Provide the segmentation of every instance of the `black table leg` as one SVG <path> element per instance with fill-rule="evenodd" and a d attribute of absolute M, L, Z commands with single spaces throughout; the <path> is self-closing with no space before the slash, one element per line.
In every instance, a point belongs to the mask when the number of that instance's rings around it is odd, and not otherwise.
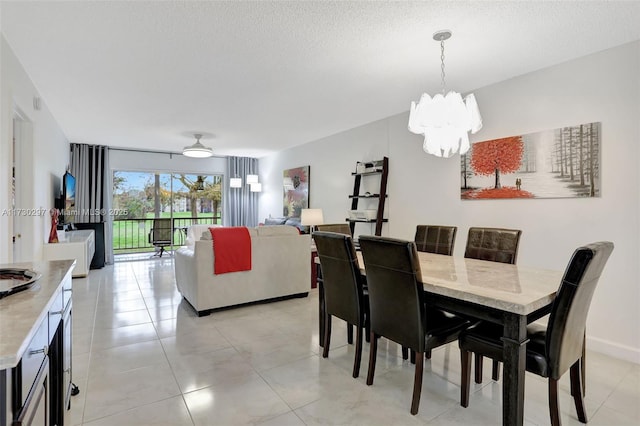
<path fill-rule="evenodd" d="M 504 356 L 503 389 L 503 425 L 508 426 L 514 426 L 523 425 L 524 417 L 524 397 L 526 350 L 527 337 L 526 328 L 527 320 L 526 316 L 510 313 L 504 313 L 504 329 L 503 346 Z"/>
<path fill-rule="evenodd" d="M 323 347 L 324 342 L 325 320 L 325 312 L 324 289 L 321 268 L 319 264 L 316 264 L 317 270 L 317 285 L 319 297 L 318 296 L 319 306 L 319 346 Z"/>

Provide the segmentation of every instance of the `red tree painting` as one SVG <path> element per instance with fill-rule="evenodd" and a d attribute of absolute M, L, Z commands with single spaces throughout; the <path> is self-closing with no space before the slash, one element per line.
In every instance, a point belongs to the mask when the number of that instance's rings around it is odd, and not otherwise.
<path fill-rule="evenodd" d="M 518 170 L 520 166 L 524 147 L 521 136 L 517 136 L 498 139 L 473 144 L 472 154 L 470 164 L 476 174 L 488 176 L 494 174 L 495 176 L 495 189 L 501 189 L 500 176 L 501 173 L 512 173 Z"/>

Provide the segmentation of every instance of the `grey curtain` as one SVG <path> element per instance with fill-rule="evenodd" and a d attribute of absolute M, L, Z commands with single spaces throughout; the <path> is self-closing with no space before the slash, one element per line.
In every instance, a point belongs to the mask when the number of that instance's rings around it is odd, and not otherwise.
<path fill-rule="evenodd" d="M 112 217 L 109 213 L 111 206 L 111 194 L 112 194 L 108 147 L 104 146 L 71 143 L 70 173 L 76 178 L 76 205 L 77 211 L 76 222 L 81 223 L 104 223 L 105 255 L 105 263 L 113 263 L 112 236 Z"/>
<path fill-rule="evenodd" d="M 258 225 L 258 197 L 259 193 L 250 192 L 250 186 L 246 184 L 246 174 L 253 174 L 258 175 L 258 159 L 245 157 L 227 157 L 227 171 L 224 200 L 224 213 L 223 224 L 226 226 L 242 226 L 253 227 Z M 229 180 L 231 177 L 238 177 L 242 179 L 242 188 L 229 188 Z"/>

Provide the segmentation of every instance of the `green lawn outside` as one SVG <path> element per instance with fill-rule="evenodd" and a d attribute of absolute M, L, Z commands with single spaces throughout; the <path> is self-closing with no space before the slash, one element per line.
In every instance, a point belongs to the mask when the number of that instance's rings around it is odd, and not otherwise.
<path fill-rule="evenodd" d="M 149 235 L 153 225 L 154 213 L 148 213 L 144 219 L 113 220 L 113 247 L 116 254 L 120 253 L 147 252 L 154 251 L 155 247 L 149 242 Z M 185 233 L 186 227 L 192 224 L 192 220 L 191 212 L 173 212 L 175 230 L 173 236 L 175 245 L 183 245 L 185 238 Z M 211 223 L 212 213 L 202 213 L 197 216 L 205 223 Z M 162 212 L 160 218 L 170 218 L 171 214 L 168 212 Z M 218 212 L 218 217 L 215 221 L 216 224 L 222 223 Z M 204 222 L 204 219 L 208 219 L 210 221 Z"/>

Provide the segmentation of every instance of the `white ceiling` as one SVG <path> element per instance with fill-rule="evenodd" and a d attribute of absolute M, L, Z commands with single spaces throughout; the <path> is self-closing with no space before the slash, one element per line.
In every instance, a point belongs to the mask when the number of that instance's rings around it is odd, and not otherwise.
<path fill-rule="evenodd" d="M 439 44 L 431 39 L 434 32 L 447 27 L 454 35 L 445 45 L 448 88 L 464 92 L 631 41 L 640 39 L 640 1 L 606 2 L 597 1 L 561 2 L 522 1 L 502 2 L 324 2 L 294 1 L 234 2 L 140 2 L 1 2 L 1 30 L 69 140 L 76 142 L 177 152 L 194 141 L 192 133 L 203 132 L 209 136 L 202 141 L 220 155 L 262 156 L 408 110 L 409 104 L 425 91 L 431 94 L 440 90 Z"/>

